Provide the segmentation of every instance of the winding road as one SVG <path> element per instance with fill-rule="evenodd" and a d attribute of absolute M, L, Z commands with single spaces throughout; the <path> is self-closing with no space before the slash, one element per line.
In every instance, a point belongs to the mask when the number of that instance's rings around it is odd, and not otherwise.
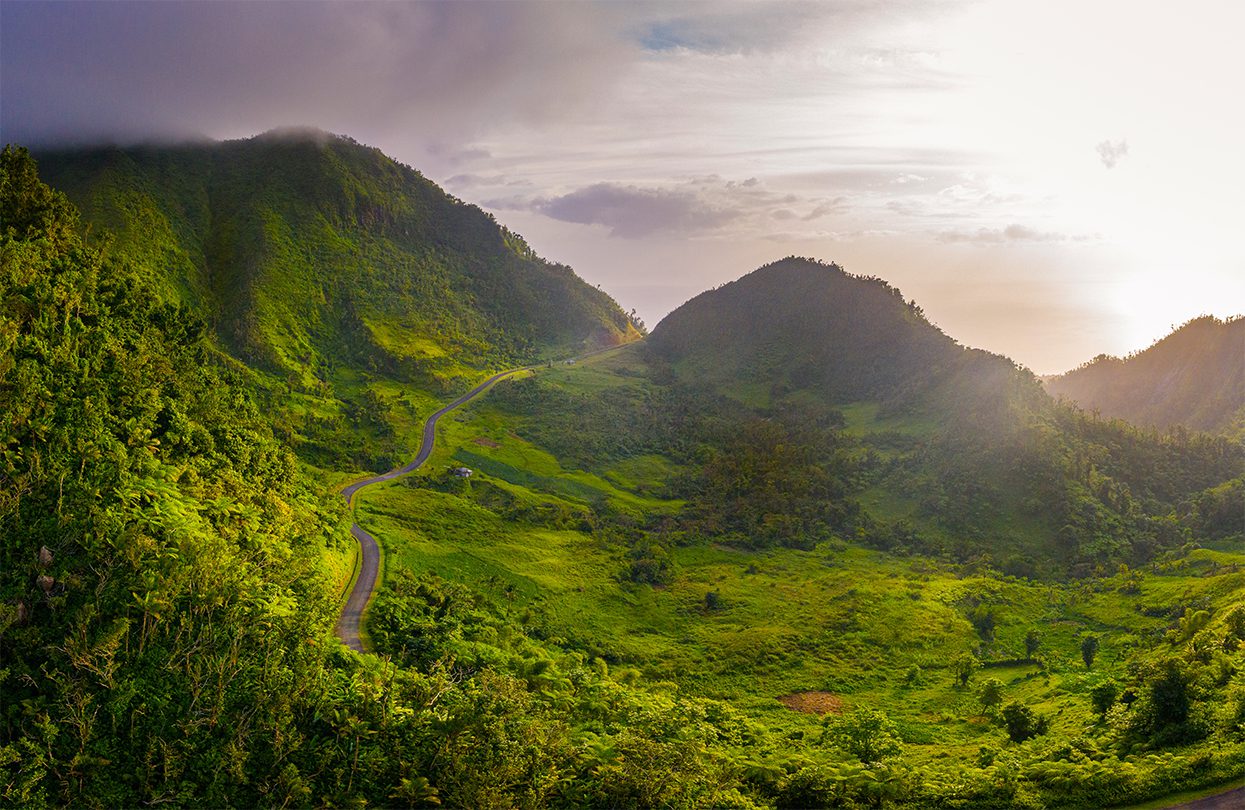
<path fill-rule="evenodd" d="M 349 648 L 360 652 L 365 651 L 359 634 L 362 616 L 374 593 L 380 565 L 380 552 L 376 539 L 355 522 L 351 527 L 351 533 L 360 544 L 361 558 L 359 573 L 336 626 L 335 633 Z M 442 416 L 466 403 L 488 389 L 499 380 L 531 368 L 521 367 L 493 375 L 459 398 L 432 414 L 425 423 L 420 450 L 414 460 L 404 466 L 374 477 L 364 479 L 350 484 L 341 492 L 349 507 L 353 505 L 353 496 L 365 487 L 407 475 L 421 466 L 429 457 L 434 447 L 437 422 Z"/>
<path fill-rule="evenodd" d="M 380 556 L 379 547 L 374 537 L 356 523 L 352 523 L 351 532 L 360 545 L 362 559 L 358 576 L 335 628 L 335 632 L 345 645 L 358 652 L 364 652 L 360 634 L 362 616 L 374 593 L 379 571 Z M 424 426 L 420 449 L 414 460 L 404 466 L 379 475 L 354 482 L 341 491 L 348 505 L 353 507 L 353 496 L 360 490 L 371 485 L 395 479 L 413 472 L 425 463 L 434 448 L 437 422 L 441 417 L 483 393 L 499 380 L 533 368 L 529 366 L 504 371 L 490 377 L 465 394 L 431 415 Z M 1214 795 L 1172 806 L 1169 810 L 1234 810 L 1245 807 L 1245 788 L 1236 788 L 1225 793 Z M 574 358 L 579 360 L 619 347 L 609 347 Z"/>

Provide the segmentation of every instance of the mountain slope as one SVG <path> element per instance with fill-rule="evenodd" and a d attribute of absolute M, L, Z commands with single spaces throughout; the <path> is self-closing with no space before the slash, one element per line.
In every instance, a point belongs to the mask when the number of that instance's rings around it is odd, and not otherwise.
<path fill-rule="evenodd" d="M 1239 317 L 1220 320 L 1210 315 L 1189 321 L 1148 348 L 1123 359 L 1105 355 L 1044 383 L 1051 394 L 1076 402 L 1079 406 L 1144 426 L 1168 428 L 1178 424 L 1196 430 L 1216 431 L 1245 426 L 1245 318 Z"/>
<path fill-rule="evenodd" d="M 613 300 L 579 279 L 570 268 L 540 260 L 523 241 L 479 209 L 451 197 L 419 173 L 349 139 L 312 132 L 275 133 L 233 142 L 50 153 L 39 156 L 42 175 L 81 207 L 85 221 L 118 234 L 112 250 L 151 270 L 169 298 L 191 305 L 211 323 L 226 349 L 253 367 L 290 379 L 295 386 L 313 390 L 341 364 L 420 383 L 434 390 L 454 387 L 465 371 L 630 340 L 637 332 Z"/>
<path fill-rule="evenodd" d="M 900 291 L 880 279 L 850 275 L 836 265 L 792 257 L 765 266 L 739 279 L 691 299 L 660 322 L 648 342 L 652 351 L 688 374 L 719 384 L 746 381 L 778 386 L 776 390 L 808 390 L 833 403 L 875 400 L 908 405 L 940 394 L 948 382 L 989 393 L 1007 379 L 1034 392 L 1036 383 L 1006 358 L 961 346 L 928 321 L 914 302 L 905 302 Z"/>
<path fill-rule="evenodd" d="M 729 396 L 772 422 L 815 418 L 859 442 L 839 488 L 859 502 L 861 520 L 846 506 L 826 518 L 836 531 L 850 530 L 872 546 L 950 554 L 964 560 L 982 554 L 1011 573 L 1086 573 L 1097 566 L 1144 561 L 1187 540 L 1192 527 L 1174 522 L 1174 511 L 1197 512 L 1191 504 L 1204 492 L 1242 474 L 1238 448 L 1225 441 L 1153 436 L 1064 408 L 1043 392 L 1035 376 L 1003 357 L 962 347 L 927 321 L 918 307 L 880 279 L 852 276 L 836 266 L 790 257 L 690 300 L 657 325 L 645 346 L 652 362 L 675 380 Z M 775 457 L 758 478 L 758 496 L 732 494 L 734 512 L 746 511 L 758 526 L 773 525 L 787 509 L 770 509 L 765 493 L 796 493 L 808 477 L 796 462 Z M 728 470 L 726 492 L 738 491 L 739 472 Z M 771 443 L 777 450 L 804 443 L 780 437 Z"/>

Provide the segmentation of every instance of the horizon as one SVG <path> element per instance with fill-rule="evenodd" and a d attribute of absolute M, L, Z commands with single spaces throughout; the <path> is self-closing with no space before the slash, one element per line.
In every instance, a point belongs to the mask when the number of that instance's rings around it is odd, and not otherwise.
<path fill-rule="evenodd" d="M 568 265 L 652 325 L 689 298 L 785 255 L 808 255 L 887 280 L 921 305 L 930 320 L 963 344 L 1006 355 L 1042 376 L 1066 372 L 1102 354 L 1125 357 L 1202 314 L 1228 319 L 1245 309 L 1245 250 L 1235 238 L 1234 189 L 1245 180 L 1245 167 L 1232 141 L 1243 115 L 1222 102 L 1245 66 L 1229 35 L 1245 12 L 1229 3 L 1204 2 L 1170 20 L 1158 4 L 1103 3 L 1087 9 L 994 2 L 679 5 L 446 4 L 47 4 L 15 2 L 0 6 L 0 130 L 5 141 L 24 144 L 238 139 L 302 121 L 379 148 L 519 232 L 540 255 Z"/>

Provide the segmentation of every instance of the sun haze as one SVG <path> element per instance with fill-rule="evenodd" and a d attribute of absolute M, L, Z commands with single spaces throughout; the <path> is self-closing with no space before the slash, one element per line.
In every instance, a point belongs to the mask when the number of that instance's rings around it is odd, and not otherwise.
<path fill-rule="evenodd" d="M 1101 352 L 1128 353 L 1198 314 L 1235 315 L 1245 303 L 1245 250 L 1237 237 L 1245 162 L 1236 141 L 1245 121 L 1236 97 L 1245 61 L 1236 38 L 1245 16 L 1236 2 L 1196 2 L 1179 8 L 1155 2 L 911 2 L 680 4 L 293 4 L 3 3 L 0 121 L 4 140 L 29 144 L 243 137 L 280 126 L 306 124 L 351 135 L 415 166 L 460 197 L 488 209 L 548 257 L 569 263 L 653 324 L 688 297 L 785 254 L 816 256 L 895 283 L 949 333 L 971 345 L 1007 354 L 1041 373 L 1063 371 Z"/>

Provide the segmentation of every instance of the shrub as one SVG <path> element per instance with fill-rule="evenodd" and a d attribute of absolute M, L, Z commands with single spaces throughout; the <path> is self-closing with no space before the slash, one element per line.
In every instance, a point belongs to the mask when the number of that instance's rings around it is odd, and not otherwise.
<path fill-rule="evenodd" d="M 1033 712 L 1029 707 L 1016 702 L 1012 702 L 1005 706 L 1002 712 L 1004 724 L 1009 737 L 1013 742 L 1020 743 L 1046 732 L 1048 727 L 1048 720 L 1044 717 Z"/>
<path fill-rule="evenodd" d="M 901 754 L 902 746 L 898 730 L 884 712 L 860 706 L 827 725 L 826 737 L 835 745 L 867 765 Z"/>

